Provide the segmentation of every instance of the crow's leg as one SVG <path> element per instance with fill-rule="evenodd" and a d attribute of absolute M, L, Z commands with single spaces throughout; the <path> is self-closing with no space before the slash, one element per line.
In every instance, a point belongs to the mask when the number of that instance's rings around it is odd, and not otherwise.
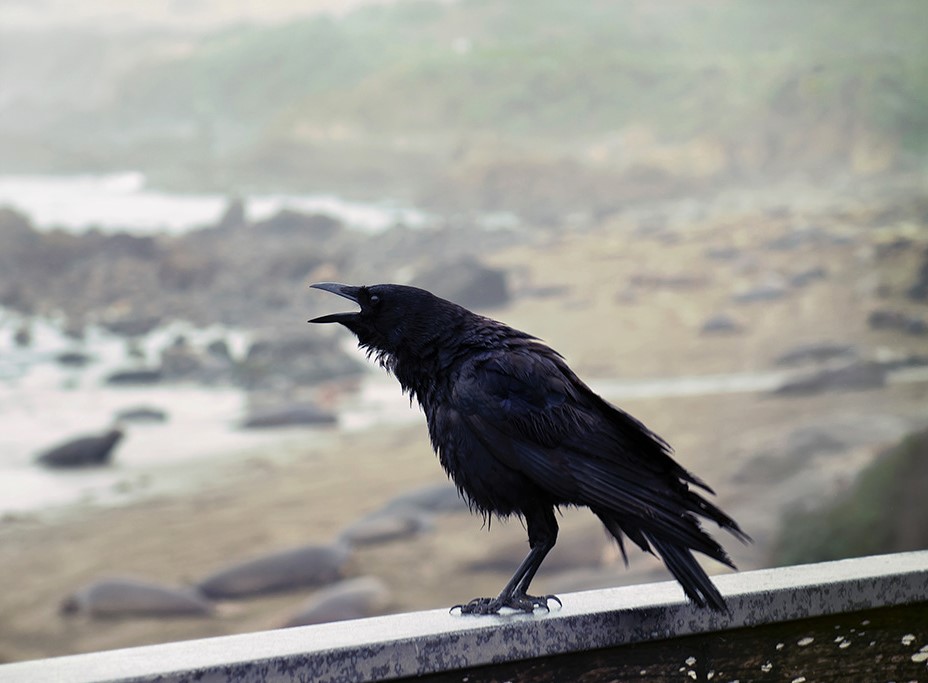
<path fill-rule="evenodd" d="M 547 554 L 555 545 L 558 531 L 558 527 L 553 508 L 540 506 L 525 514 L 529 538 L 530 552 L 496 598 L 476 598 L 463 605 L 457 605 L 451 609 L 460 609 L 462 614 L 496 614 L 504 607 L 526 612 L 531 612 L 538 608 L 548 609 L 548 600 L 554 600 L 560 605 L 560 601 L 555 595 L 533 596 L 527 594 L 528 587 Z"/>

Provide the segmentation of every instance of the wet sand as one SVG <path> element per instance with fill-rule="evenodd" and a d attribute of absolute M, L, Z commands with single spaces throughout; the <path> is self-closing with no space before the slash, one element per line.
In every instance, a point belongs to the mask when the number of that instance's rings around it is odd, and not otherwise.
<path fill-rule="evenodd" d="M 420 423 L 335 434 L 316 446 L 289 431 L 276 445 L 258 447 L 195 494 L 162 497 L 112 509 L 85 508 L 67 516 L 9 517 L 0 526 L 0 662 L 272 628 L 281 624 L 311 591 L 220 604 L 216 618 L 93 620 L 58 615 L 59 603 L 68 593 L 101 576 L 130 574 L 168 583 L 189 583 L 229 563 L 292 546 L 333 540 L 340 530 L 404 491 L 445 480 Z M 784 233 L 785 225 L 756 217 L 757 233 L 731 229 L 743 217 L 696 226 L 670 240 L 635 238 L 620 223 L 564 237 L 539 247 L 520 247 L 492 256 L 495 264 L 512 268 L 518 288 L 562 286 L 567 289 L 548 297 L 521 296 L 509 307 L 491 314 L 542 337 L 564 354 L 581 377 L 640 378 L 770 370 L 774 358 L 800 342 L 845 341 L 864 351 L 925 352 L 925 339 L 871 331 L 866 326 L 867 311 L 874 305 L 909 307 L 893 288 L 896 276 L 914 261 L 876 262 L 866 239 L 796 252 L 756 252 L 756 245 Z M 844 487 L 878 450 L 878 444 L 864 445 L 764 479 L 751 475 L 752 458 L 782 442 L 794 427 L 876 414 L 924 425 L 928 383 L 916 383 L 806 397 L 777 397 L 743 394 L 626 400 L 621 405 L 671 441 L 681 462 L 715 487 L 719 502 L 757 541 L 749 547 L 723 539 L 742 569 L 764 566 L 783 509 L 818 502 Z M 393 592 L 392 611 L 441 607 L 500 590 L 508 571 L 468 571 L 464 567 L 501 542 L 524 543 L 524 531 L 517 520 L 481 529 L 481 519 L 460 513 L 437 518 L 435 531 L 407 540 L 357 550 L 352 573 L 378 575 Z M 789 274 L 818 265 L 827 267 L 828 278 L 774 301 L 738 307 L 728 302 L 732 293 L 775 272 Z M 669 578 L 655 561 L 634 549 L 628 571 L 616 558 L 606 573 L 612 585 Z M 743 335 L 710 338 L 698 334 L 702 320 L 721 309 L 733 313 L 748 329 Z M 706 261 L 707 246 L 736 246 L 754 257 L 735 264 Z M 587 511 L 564 511 L 562 540 L 590 529 L 593 518 Z M 535 589 L 559 592 L 566 580 L 541 571 Z M 657 283 L 655 276 L 697 278 L 684 287 Z M 889 286 L 889 300 L 876 297 L 880 285 Z"/>

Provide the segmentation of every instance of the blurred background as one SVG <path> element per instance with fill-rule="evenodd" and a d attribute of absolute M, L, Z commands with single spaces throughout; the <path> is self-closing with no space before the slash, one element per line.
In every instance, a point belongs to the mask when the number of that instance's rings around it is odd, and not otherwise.
<path fill-rule="evenodd" d="M 723 538 L 738 566 L 747 569 L 928 547 L 928 73 L 928 4 L 912 1 L 729 1 L 301 0 L 158 2 L 2 0 L 0 18 L 0 662 L 456 604 L 498 591 L 528 548 L 518 520 L 485 527 L 460 504 L 430 449 L 422 417 L 391 378 L 366 360 L 343 330 L 306 326 L 306 319 L 341 307 L 333 297 L 305 287 L 315 281 L 414 283 L 543 338 L 595 389 L 641 419 L 675 446 L 678 459 L 716 489 L 719 503 L 756 539 L 749 547 Z M 537 590 L 559 592 L 669 579 L 659 563 L 636 549 L 627 570 L 588 511 L 564 510 L 560 544 L 537 576 Z"/>

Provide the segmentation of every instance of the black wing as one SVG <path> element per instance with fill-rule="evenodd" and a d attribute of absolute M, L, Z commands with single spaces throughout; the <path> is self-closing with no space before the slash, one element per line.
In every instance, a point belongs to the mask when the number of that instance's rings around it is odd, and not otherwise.
<path fill-rule="evenodd" d="M 470 438 L 504 466 L 522 474 L 559 503 L 585 505 L 602 517 L 619 518 L 622 530 L 640 546 L 649 549 L 641 531 L 692 548 L 728 563 L 722 548 L 700 529 L 694 515 L 704 516 L 740 534 L 734 521 L 688 487 L 688 483 L 709 489 L 672 459 L 669 446 L 634 418 L 604 401 L 579 380 L 558 355 L 540 345 L 476 357 L 464 368 L 455 385 L 451 410 L 455 412 L 454 421 L 470 432 Z"/>

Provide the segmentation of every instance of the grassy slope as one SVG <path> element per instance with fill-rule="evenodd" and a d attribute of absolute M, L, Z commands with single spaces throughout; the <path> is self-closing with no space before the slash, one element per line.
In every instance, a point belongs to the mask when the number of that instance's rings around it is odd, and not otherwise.
<path fill-rule="evenodd" d="M 190 55 L 141 70 L 127 81 L 128 114 L 153 113 L 182 117 L 216 114 L 244 124 L 274 125 L 294 120 L 323 122 L 337 117 L 367 128 L 407 131 L 472 127 L 538 135 L 589 135 L 642 119 L 670 136 L 740 126 L 779 102 L 794 113 L 841 104 L 853 106 L 876 124 L 923 137 L 928 126 L 928 49 L 921 29 L 928 21 L 928 6 L 918 2 L 856 3 L 748 2 L 743 3 L 607 2 L 562 3 L 551 0 L 531 4 L 475 0 L 449 5 L 414 3 L 363 10 L 343 20 L 319 18 L 272 28 L 245 28 L 211 37 Z M 849 88 L 858 100 L 847 103 Z"/>
<path fill-rule="evenodd" d="M 669 0 L 585 1 L 464 0 L 456 3 L 412 2 L 364 8 L 342 18 L 318 17 L 275 26 L 243 26 L 204 36 L 162 36 L 163 45 L 125 63 L 114 53 L 119 69 L 91 71 L 114 76 L 101 91 L 109 95 L 88 103 L 71 96 L 44 108 L 56 115 L 31 137 L 0 127 L 0 141 L 15 155 L 0 161 L 3 170 L 138 167 L 177 187 L 247 190 L 251 181 L 276 190 L 299 178 L 304 185 L 344 193 L 354 182 L 388 194 L 410 184 L 419 198 L 428 180 L 448 168 L 451 188 L 473 171 L 466 162 L 491 165 L 507 158 L 548 164 L 561 158 L 580 158 L 592 148 L 608 150 L 597 164 L 639 164 L 655 146 L 704 141 L 725 158 L 709 169 L 762 170 L 848 166 L 857 139 L 875 136 L 889 145 L 888 157 L 923 162 L 928 145 L 928 47 L 921 30 L 928 24 L 928 4 L 911 0 L 802 2 L 798 0 L 684 3 Z M 678 168 L 675 157 L 660 168 Z"/>
<path fill-rule="evenodd" d="M 789 514 L 784 518 L 782 530 L 773 552 L 773 564 L 778 565 L 809 563 L 885 553 L 928 549 L 928 507 L 921 503 L 928 486 L 928 430 L 910 435 L 889 450 L 859 475 L 854 485 L 840 498 L 814 510 Z"/>

